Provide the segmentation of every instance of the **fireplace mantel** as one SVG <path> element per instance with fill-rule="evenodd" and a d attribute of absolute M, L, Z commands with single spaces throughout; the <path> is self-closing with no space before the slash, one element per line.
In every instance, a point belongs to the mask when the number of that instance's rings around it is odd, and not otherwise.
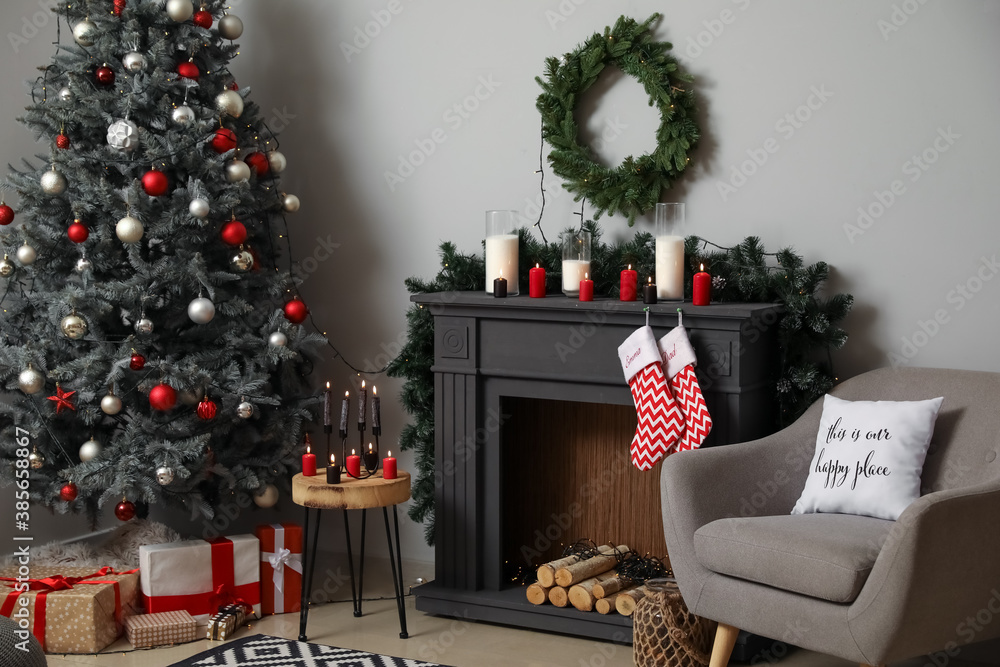
<path fill-rule="evenodd" d="M 535 300 L 525 296 L 498 299 L 481 292 L 446 292 L 416 295 L 411 299 L 434 314 L 436 521 L 436 580 L 415 589 L 417 609 L 426 612 L 617 641 L 631 642 L 631 619 L 614 614 L 608 616 L 527 603 L 522 589 L 509 587 L 503 569 L 503 399 L 510 397 L 632 406 L 632 399 L 616 351 L 626 337 L 645 322 L 644 304 L 599 298 L 588 303 L 558 295 Z M 678 324 L 678 306 L 700 362 L 696 370 L 715 425 L 706 446 L 746 441 L 772 432 L 774 421 L 773 381 L 776 373 L 778 305 L 770 304 L 722 304 L 700 307 L 673 302 L 649 306 L 649 322 L 658 338 Z M 626 450 L 632 433 L 622 433 Z"/>

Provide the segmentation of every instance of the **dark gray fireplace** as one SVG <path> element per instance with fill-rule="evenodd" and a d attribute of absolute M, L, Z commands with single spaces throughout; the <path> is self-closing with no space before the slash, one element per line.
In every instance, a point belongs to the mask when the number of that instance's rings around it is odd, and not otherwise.
<path fill-rule="evenodd" d="M 527 603 L 516 573 L 555 557 L 563 544 L 582 537 L 627 544 L 641 551 L 658 554 L 663 548 L 658 489 L 659 466 L 643 473 L 630 467 L 626 453 L 636 425 L 632 399 L 617 356 L 617 346 L 646 320 L 642 304 L 603 299 L 585 303 L 557 295 L 535 300 L 524 296 L 501 299 L 477 292 L 414 295 L 413 300 L 434 313 L 435 330 L 436 558 L 436 580 L 414 589 L 418 611 L 617 641 L 631 641 L 631 619 L 614 614 L 608 616 Z M 777 307 L 772 304 L 725 304 L 700 307 L 683 304 L 683 320 L 699 358 L 698 376 L 715 425 L 706 447 L 750 440 L 774 431 L 773 379 L 777 362 Z M 677 303 L 650 306 L 650 322 L 658 338 L 678 324 Z"/>

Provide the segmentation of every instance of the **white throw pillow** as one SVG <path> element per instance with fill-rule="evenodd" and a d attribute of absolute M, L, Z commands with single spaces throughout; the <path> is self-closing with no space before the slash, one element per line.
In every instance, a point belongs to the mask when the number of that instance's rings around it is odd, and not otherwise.
<path fill-rule="evenodd" d="M 863 515 L 895 521 L 906 507 L 920 496 L 920 476 L 943 397 L 919 401 L 848 401 L 826 394 L 814 455 L 803 491 L 791 514 L 824 512 Z"/>

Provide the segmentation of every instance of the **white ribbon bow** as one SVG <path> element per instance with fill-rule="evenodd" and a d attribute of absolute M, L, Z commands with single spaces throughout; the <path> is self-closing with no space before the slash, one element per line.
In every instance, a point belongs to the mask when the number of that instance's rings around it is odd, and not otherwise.
<path fill-rule="evenodd" d="M 288 548 L 282 548 L 275 553 L 264 553 L 273 570 L 273 581 L 275 586 L 279 592 L 283 592 L 284 574 L 284 567 L 287 566 L 301 575 L 302 571 L 301 554 L 293 554 Z"/>

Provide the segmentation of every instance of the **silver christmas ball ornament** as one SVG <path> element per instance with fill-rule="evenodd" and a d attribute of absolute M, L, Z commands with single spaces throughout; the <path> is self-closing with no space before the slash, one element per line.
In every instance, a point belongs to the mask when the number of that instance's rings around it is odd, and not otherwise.
<path fill-rule="evenodd" d="M 142 335 L 150 335 L 154 330 L 154 324 L 152 320 L 146 317 L 143 317 L 135 323 L 135 328 L 136 332 Z"/>
<path fill-rule="evenodd" d="M 101 410 L 108 415 L 116 415 L 122 410 L 122 402 L 120 398 L 112 393 L 109 393 L 102 398 L 101 403 Z"/>
<path fill-rule="evenodd" d="M 71 101 L 73 97 L 72 91 L 71 91 L 68 86 L 60 89 L 58 93 L 59 99 L 63 101 Z"/>
<path fill-rule="evenodd" d="M 101 444 L 92 438 L 82 444 L 79 450 L 79 457 L 82 462 L 86 462 L 91 460 L 100 454 L 102 450 Z"/>
<path fill-rule="evenodd" d="M 200 218 L 204 218 L 208 216 L 210 212 L 210 204 L 206 199 L 199 197 L 191 200 L 189 207 L 189 212 L 195 217 Z"/>
<path fill-rule="evenodd" d="M 83 273 L 92 270 L 92 263 L 86 257 L 82 257 L 76 262 L 75 269 L 78 273 Z"/>
<path fill-rule="evenodd" d="M 234 183 L 249 180 L 251 173 L 249 166 L 241 160 L 234 159 L 226 163 L 226 175 L 227 179 L 230 183 Z"/>
<path fill-rule="evenodd" d="M 279 151 L 275 150 L 270 152 L 267 154 L 270 170 L 276 173 L 280 173 L 284 171 L 287 166 L 287 161 L 284 155 Z"/>
<path fill-rule="evenodd" d="M 254 413 L 254 409 L 253 405 L 245 400 L 243 400 L 237 407 L 236 411 L 238 416 L 243 419 L 248 419 L 252 417 Z"/>
<path fill-rule="evenodd" d="M 238 39 L 242 35 L 244 28 L 242 20 L 236 16 L 231 14 L 225 14 L 219 22 L 218 26 L 219 34 L 224 38 L 230 40 Z"/>
<path fill-rule="evenodd" d="M 139 143 L 139 137 L 138 128 L 135 123 L 128 120 L 118 120 L 111 124 L 108 129 L 107 136 L 107 143 L 114 148 L 126 152 L 131 151 L 137 147 Z"/>
<path fill-rule="evenodd" d="M 283 347 L 287 345 L 287 337 L 282 331 L 277 331 L 270 334 L 269 339 L 269 344 L 274 347 Z"/>
<path fill-rule="evenodd" d="M 40 469 L 44 466 L 46 460 L 44 456 L 39 452 L 37 450 L 33 450 L 28 457 L 30 467 L 35 470 Z"/>
<path fill-rule="evenodd" d="M 35 249 L 25 242 L 17 251 L 16 255 L 19 262 L 23 265 L 30 265 L 37 259 L 37 253 Z"/>
<path fill-rule="evenodd" d="M 191 0 L 168 0 L 166 4 L 166 10 L 170 18 L 177 22 L 183 22 L 191 19 L 194 13 L 194 7 Z"/>
<path fill-rule="evenodd" d="M 141 222 L 136 218 L 132 216 L 125 216 L 116 223 L 116 235 L 122 242 L 129 243 L 138 242 L 143 236 L 144 228 Z"/>
<path fill-rule="evenodd" d="M 15 267 L 14 263 L 10 261 L 6 254 L 3 259 L 4 260 L 0 260 L 0 277 L 7 277 L 11 276 L 14 272 L 16 267 Z"/>
<path fill-rule="evenodd" d="M 54 168 L 48 170 L 41 176 L 40 183 L 43 190 L 46 194 L 55 195 L 63 194 L 67 187 L 67 181 L 63 174 Z"/>
<path fill-rule="evenodd" d="M 163 486 L 169 485 L 174 479 L 175 474 L 172 468 L 164 465 L 157 468 L 155 472 L 156 479 L 159 484 Z"/>
<path fill-rule="evenodd" d="M 45 376 L 40 372 L 30 366 L 19 374 L 19 387 L 22 392 L 29 395 L 37 393 L 45 386 Z"/>
<path fill-rule="evenodd" d="M 216 97 L 215 102 L 216 109 L 221 113 L 226 114 L 235 118 L 239 118 L 243 112 L 244 108 L 244 101 L 237 91 L 225 90 Z"/>
<path fill-rule="evenodd" d="M 74 39 L 79 45 L 87 47 L 92 46 L 96 37 L 97 27 L 89 18 L 85 19 L 75 24 L 72 30 Z"/>
<path fill-rule="evenodd" d="M 235 271 L 244 272 L 249 271 L 252 267 L 254 263 L 254 257 L 249 251 L 242 247 L 231 260 L 231 265 Z"/>
<path fill-rule="evenodd" d="M 124 56 L 122 61 L 125 68 L 129 71 L 135 73 L 143 70 L 146 65 L 146 59 L 144 55 L 135 51 L 131 51 Z"/>
<path fill-rule="evenodd" d="M 271 484 L 267 484 L 264 488 L 255 493 L 253 499 L 257 506 L 263 508 L 271 508 L 277 503 L 279 496 L 279 491 L 275 485 Z"/>
<path fill-rule="evenodd" d="M 189 318 L 196 324 L 206 324 L 214 318 L 215 312 L 215 306 L 209 298 L 199 297 L 190 302 L 187 310 Z"/>
<path fill-rule="evenodd" d="M 193 110 L 187 105 L 182 105 L 175 108 L 172 112 L 172 120 L 178 124 L 182 125 L 186 125 L 195 120 L 195 115 Z"/>
<path fill-rule="evenodd" d="M 289 194 L 285 194 L 282 201 L 283 209 L 287 212 L 292 213 L 297 212 L 300 208 L 300 201 L 297 196 Z"/>
<path fill-rule="evenodd" d="M 75 340 L 82 338 L 88 332 L 88 326 L 86 321 L 75 313 L 71 313 L 62 319 L 60 326 L 62 333 L 68 338 Z"/>

